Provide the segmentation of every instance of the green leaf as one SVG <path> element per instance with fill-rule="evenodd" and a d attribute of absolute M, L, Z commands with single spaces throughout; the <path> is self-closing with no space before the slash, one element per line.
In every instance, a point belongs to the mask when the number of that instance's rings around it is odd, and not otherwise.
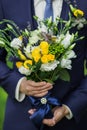
<path fill-rule="evenodd" d="M 65 81 L 70 81 L 70 76 L 67 70 L 66 71 L 65 69 L 60 72 L 60 77 L 59 78 Z"/>
<path fill-rule="evenodd" d="M 11 69 L 13 69 L 13 62 L 9 61 L 7 61 L 7 66 Z"/>
<path fill-rule="evenodd" d="M 43 80 L 52 84 L 53 84 L 55 83 L 51 80 L 49 79 L 45 79 Z"/>
<path fill-rule="evenodd" d="M 14 62 L 10 61 L 11 53 L 9 52 L 6 57 L 6 61 L 7 65 L 10 69 L 13 69 L 13 63 Z"/>
<path fill-rule="evenodd" d="M 58 74 L 53 77 L 52 78 L 53 81 L 55 81 L 59 78 L 59 74 Z"/>

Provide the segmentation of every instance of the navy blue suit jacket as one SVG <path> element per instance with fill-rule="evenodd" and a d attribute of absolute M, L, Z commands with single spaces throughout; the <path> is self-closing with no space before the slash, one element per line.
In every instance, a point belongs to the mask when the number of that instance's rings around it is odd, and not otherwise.
<path fill-rule="evenodd" d="M 73 60 L 72 66 L 72 70 L 69 72 L 71 77 L 71 78 L 70 82 L 66 82 L 59 80 L 57 80 L 53 89 L 52 92 L 54 96 L 59 98 L 63 104 L 64 104 L 68 105 L 72 112 L 74 117 L 73 119 L 69 121 L 66 119 L 63 120 L 63 121 L 64 122 L 60 121 L 60 124 L 65 122 L 69 122 L 68 123 L 66 126 L 59 127 L 57 124 L 57 127 L 49 128 L 53 130 L 64 128 L 64 130 L 72 130 L 73 127 L 71 126 L 75 126 L 74 130 L 77 126 L 74 121 L 75 120 L 78 122 L 83 112 L 87 107 L 87 77 L 84 76 L 84 60 L 86 60 L 87 59 L 87 27 L 86 27 L 79 31 L 79 35 L 82 35 L 86 36 L 86 38 L 83 40 L 76 43 L 75 51 L 77 56 L 77 58 Z M 27 96 L 26 97 L 23 102 L 17 102 L 15 98 L 15 88 L 19 79 L 23 76 L 14 69 L 15 70 L 9 70 L 7 66 L 5 64 L 5 60 L 6 52 L 2 49 L 0 49 L 0 85 L 5 89 L 9 96 L 8 97 L 7 103 L 6 106 L 6 110 L 4 126 L 3 130 L 29 130 L 34 129 L 32 130 L 37 130 L 33 124 L 29 119 L 29 116 L 27 112 L 31 107 L 31 105 Z M 0 0 L 0 20 L 5 19 L 13 20 L 18 26 L 22 29 L 26 27 L 28 22 L 31 24 L 32 29 L 35 29 L 37 26 L 37 24 L 33 18 L 34 14 L 35 16 L 33 0 Z M 82 9 L 84 11 L 86 19 L 87 17 L 87 1 L 83 2 L 83 0 L 77 0 L 77 2 L 78 8 Z M 61 16 L 63 19 L 67 19 L 68 17 L 69 8 L 67 4 L 64 1 L 63 3 L 63 7 L 62 11 Z M 81 130 L 79 129 L 81 128 L 77 129 L 75 130 Z M 68 124 L 68 128 L 67 126 Z"/>

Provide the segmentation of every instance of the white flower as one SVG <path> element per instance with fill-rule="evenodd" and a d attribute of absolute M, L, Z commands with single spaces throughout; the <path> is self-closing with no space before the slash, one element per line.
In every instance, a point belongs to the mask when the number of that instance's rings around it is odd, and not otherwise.
<path fill-rule="evenodd" d="M 72 50 L 68 50 L 70 51 L 67 51 L 65 55 L 66 55 L 67 59 L 76 58 L 76 55 L 74 51 Z"/>
<path fill-rule="evenodd" d="M 38 40 L 42 39 L 39 37 L 39 33 L 41 33 L 37 30 L 31 32 L 31 37 L 29 37 L 29 42 L 30 44 L 34 44 L 38 42 Z"/>
<path fill-rule="evenodd" d="M 39 26 L 38 24 L 38 28 L 40 32 L 44 32 L 47 33 L 47 28 L 42 21 Z"/>
<path fill-rule="evenodd" d="M 53 33 L 52 29 L 48 28 L 45 24 L 45 23 L 42 22 L 44 21 L 40 22 L 42 21 L 38 22 L 38 28 L 40 32 L 43 32 L 47 34 L 49 29 L 49 34 L 52 35 L 53 35 Z M 50 17 L 48 21 L 48 24 L 51 24 L 52 20 L 52 17 Z"/>
<path fill-rule="evenodd" d="M 33 48 L 34 47 L 30 45 L 26 45 L 28 46 L 24 47 L 24 53 L 25 53 L 27 57 L 31 59 L 32 58 L 31 53 L 31 52 Z"/>
<path fill-rule="evenodd" d="M 62 59 L 60 63 L 61 67 L 64 68 L 71 69 L 73 67 L 71 65 L 72 61 L 68 59 Z"/>
<path fill-rule="evenodd" d="M 26 45 L 28 46 L 24 47 L 24 51 L 27 53 L 30 53 L 31 51 L 31 47 L 33 46 L 29 45 Z"/>
<path fill-rule="evenodd" d="M 22 40 L 21 40 L 18 38 L 14 38 L 11 42 L 11 47 L 16 48 L 14 49 L 19 49 L 22 45 Z"/>
<path fill-rule="evenodd" d="M 31 74 L 31 70 L 24 68 L 26 67 L 21 66 L 18 70 L 21 74 L 23 74 L 27 76 Z"/>
<path fill-rule="evenodd" d="M 54 62 L 46 63 L 47 64 L 42 64 L 40 70 L 43 71 L 51 71 L 55 69 L 59 63 L 60 62 L 55 60 Z"/>
<path fill-rule="evenodd" d="M 59 34 L 61 35 L 57 35 L 57 40 L 55 40 L 59 43 L 65 38 L 64 34 Z"/>
<path fill-rule="evenodd" d="M 71 43 L 72 34 L 71 36 L 68 31 L 66 35 L 65 36 L 65 37 L 61 42 L 61 44 L 65 47 L 63 48 L 68 48 Z"/>

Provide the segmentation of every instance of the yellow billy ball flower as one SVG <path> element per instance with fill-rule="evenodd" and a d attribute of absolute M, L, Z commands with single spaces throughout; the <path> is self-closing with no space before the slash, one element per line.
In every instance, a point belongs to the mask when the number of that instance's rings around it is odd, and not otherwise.
<path fill-rule="evenodd" d="M 22 52 L 23 51 L 18 50 L 18 53 L 21 59 L 22 60 L 26 60 L 26 58 Z"/>
<path fill-rule="evenodd" d="M 16 63 L 17 68 L 20 68 L 23 64 L 24 63 L 19 61 L 17 62 Z"/>
<path fill-rule="evenodd" d="M 49 61 L 54 61 L 55 59 L 55 55 L 49 54 L 47 56 Z"/>
<path fill-rule="evenodd" d="M 24 66 L 27 70 L 29 67 L 29 65 L 32 65 L 32 60 L 27 60 L 24 62 Z"/>
<path fill-rule="evenodd" d="M 41 62 L 44 63 L 48 63 L 49 59 L 48 61 L 48 55 L 43 55 L 41 58 Z"/>
<path fill-rule="evenodd" d="M 77 9 L 74 11 L 74 16 L 77 17 L 82 17 L 84 14 L 85 13 L 81 10 Z"/>

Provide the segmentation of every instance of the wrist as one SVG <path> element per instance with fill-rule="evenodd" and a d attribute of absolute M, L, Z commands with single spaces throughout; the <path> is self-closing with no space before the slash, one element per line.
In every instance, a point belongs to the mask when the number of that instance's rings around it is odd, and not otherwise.
<path fill-rule="evenodd" d="M 63 107 L 65 116 L 69 115 L 70 114 L 69 111 L 65 105 L 61 106 Z"/>
<path fill-rule="evenodd" d="M 25 84 L 26 80 L 27 81 L 26 77 L 24 77 L 21 82 L 19 90 L 20 93 L 24 93 L 24 92 L 25 88 L 24 90 Z"/>
<path fill-rule="evenodd" d="M 21 92 L 20 91 L 21 82 L 23 81 L 25 77 L 23 77 L 18 81 L 15 91 L 15 96 L 16 100 L 20 102 L 24 100 L 25 96 L 25 94 Z"/>
<path fill-rule="evenodd" d="M 67 105 L 63 104 L 63 106 L 65 109 L 65 117 L 70 120 L 73 116 L 73 114 L 71 110 Z"/>

